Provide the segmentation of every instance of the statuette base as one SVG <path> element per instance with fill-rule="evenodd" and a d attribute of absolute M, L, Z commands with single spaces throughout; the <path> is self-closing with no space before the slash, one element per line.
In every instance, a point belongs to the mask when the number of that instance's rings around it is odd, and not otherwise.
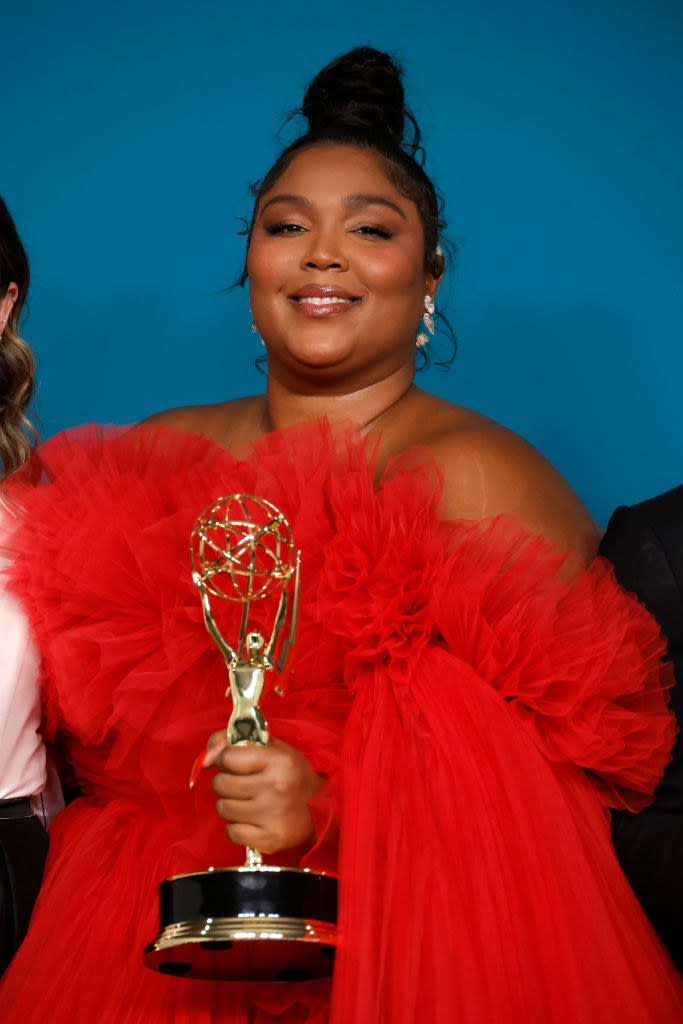
<path fill-rule="evenodd" d="M 336 946 L 336 878 L 305 870 L 264 865 L 259 868 L 226 868 L 186 874 L 165 880 L 160 886 L 161 910 L 161 932 L 145 949 L 143 959 L 147 967 L 172 976 L 237 981 L 298 981 L 332 976 Z"/>

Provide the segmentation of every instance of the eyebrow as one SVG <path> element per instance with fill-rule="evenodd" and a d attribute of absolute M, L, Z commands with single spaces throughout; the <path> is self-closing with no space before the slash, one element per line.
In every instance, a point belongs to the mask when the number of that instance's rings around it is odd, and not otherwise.
<path fill-rule="evenodd" d="M 280 203 L 285 202 L 297 205 L 309 207 L 313 205 L 309 199 L 303 196 L 294 194 L 278 194 L 267 201 L 263 206 L 260 211 L 262 213 L 270 206 L 276 203 Z"/>
<path fill-rule="evenodd" d="M 397 204 L 381 196 L 370 194 L 353 194 L 342 197 L 342 206 L 346 209 L 359 209 L 366 206 L 377 205 L 384 206 L 396 212 L 405 220 L 407 219 L 405 214 Z M 304 196 L 295 194 L 278 194 L 267 201 L 260 210 L 261 214 L 270 206 L 276 203 L 289 203 L 310 208 L 314 205 L 311 200 Z"/>
<path fill-rule="evenodd" d="M 344 196 L 342 200 L 342 206 L 347 209 L 356 209 L 371 205 L 378 205 L 388 207 L 400 215 L 404 220 L 407 219 L 402 209 L 395 203 L 383 197 L 371 194 L 356 194 Z"/>

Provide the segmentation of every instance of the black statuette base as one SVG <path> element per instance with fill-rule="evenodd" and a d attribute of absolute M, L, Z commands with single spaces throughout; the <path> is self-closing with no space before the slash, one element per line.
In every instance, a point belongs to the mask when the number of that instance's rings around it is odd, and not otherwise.
<path fill-rule="evenodd" d="M 161 930 L 157 938 L 144 949 L 144 963 L 149 967 L 172 976 L 247 981 L 291 981 L 330 976 L 333 971 L 336 940 L 337 883 L 335 878 L 304 870 L 263 866 L 259 868 L 231 868 L 192 873 L 165 880 L 160 886 Z"/>

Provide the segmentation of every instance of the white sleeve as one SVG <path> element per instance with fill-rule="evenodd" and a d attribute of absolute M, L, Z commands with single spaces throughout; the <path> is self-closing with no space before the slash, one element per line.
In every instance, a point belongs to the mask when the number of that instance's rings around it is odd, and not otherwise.
<path fill-rule="evenodd" d="M 31 636 L 28 620 L 15 598 L 4 589 L 4 579 L 1 571 L 6 563 L 0 559 L 0 799 L 33 796 L 43 791 L 46 783 L 46 757 L 44 744 L 39 730 L 41 717 L 39 681 L 39 657 Z"/>

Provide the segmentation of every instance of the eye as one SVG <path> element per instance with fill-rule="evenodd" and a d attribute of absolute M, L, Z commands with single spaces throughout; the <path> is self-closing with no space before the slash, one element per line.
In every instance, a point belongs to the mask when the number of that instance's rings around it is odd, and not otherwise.
<path fill-rule="evenodd" d="M 393 238 L 393 232 L 382 226 L 374 224 L 367 224 L 355 229 L 355 233 L 361 235 L 361 237 L 378 238 L 387 240 Z"/>
<path fill-rule="evenodd" d="M 299 233 L 305 230 L 301 225 L 289 222 L 279 222 L 272 224 L 265 225 L 265 231 L 270 235 L 293 234 Z"/>

